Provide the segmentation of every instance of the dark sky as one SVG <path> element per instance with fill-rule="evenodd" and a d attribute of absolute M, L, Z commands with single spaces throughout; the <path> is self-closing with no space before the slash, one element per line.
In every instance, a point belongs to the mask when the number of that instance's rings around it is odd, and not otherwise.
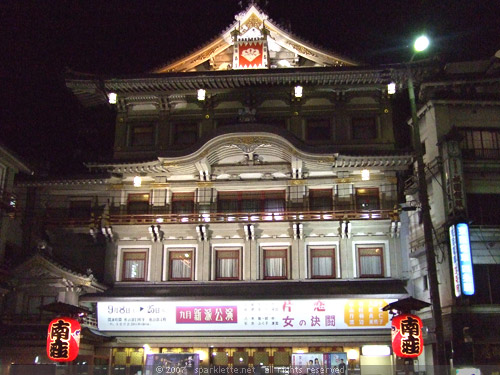
<path fill-rule="evenodd" d="M 104 150 L 110 151 L 114 113 L 107 107 L 84 110 L 64 87 L 64 69 L 106 76 L 147 72 L 189 52 L 215 37 L 233 22 L 235 16 L 249 1 L 225 0 L 60 1 L 15 1 L 1 0 L 0 5 L 0 37 L 2 49 L 0 53 L 0 139 L 29 162 L 50 163 L 53 172 L 69 172 L 84 160 L 91 161 Z M 467 60 L 491 57 L 500 47 L 500 0 L 443 0 L 439 1 L 373 0 L 260 0 L 259 4 L 273 20 L 285 26 L 298 36 L 326 49 L 369 64 L 379 64 L 406 61 L 411 55 L 409 45 L 416 34 L 426 32 L 434 42 L 427 56 L 438 55 L 449 60 Z"/>

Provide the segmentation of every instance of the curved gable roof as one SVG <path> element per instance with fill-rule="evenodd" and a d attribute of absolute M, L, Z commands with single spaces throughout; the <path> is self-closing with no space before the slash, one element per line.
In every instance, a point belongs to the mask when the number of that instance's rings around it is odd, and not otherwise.
<path fill-rule="evenodd" d="M 330 52 L 302 40 L 286 30 L 271 19 L 261 10 L 252 3 L 247 9 L 235 17 L 236 20 L 218 37 L 198 49 L 183 57 L 155 70 L 153 73 L 184 72 L 190 70 L 232 47 L 234 43 L 232 34 L 236 30 L 245 32 L 253 28 L 259 28 L 264 25 L 269 33 L 268 37 L 281 47 L 304 58 L 312 61 L 321 66 L 356 66 L 360 64 L 352 60 L 335 53 Z"/>

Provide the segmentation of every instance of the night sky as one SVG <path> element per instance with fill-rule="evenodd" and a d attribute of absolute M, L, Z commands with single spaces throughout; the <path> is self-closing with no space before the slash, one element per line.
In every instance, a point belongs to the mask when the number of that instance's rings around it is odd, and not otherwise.
<path fill-rule="evenodd" d="M 64 86 L 65 69 L 105 76 L 148 72 L 190 52 L 217 36 L 234 21 L 234 15 L 246 7 L 248 1 L 227 0 L 99 1 L 2 1 L 0 5 L 0 37 L 2 49 L 0 53 L 0 140 L 39 171 L 50 167 L 51 174 L 80 172 L 83 161 L 95 161 L 98 157 L 109 158 L 111 149 L 115 113 L 108 107 L 84 109 Z M 371 65 L 407 61 L 411 55 L 409 44 L 415 35 L 426 31 L 433 43 L 426 57 L 438 57 L 452 61 L 491 58 L 500 47 L 500 0 L 444 0 L 440 1 L 352 0 L 260 0 L 259 5 L 271 18 L 301 38 L 323 48 Z"/>

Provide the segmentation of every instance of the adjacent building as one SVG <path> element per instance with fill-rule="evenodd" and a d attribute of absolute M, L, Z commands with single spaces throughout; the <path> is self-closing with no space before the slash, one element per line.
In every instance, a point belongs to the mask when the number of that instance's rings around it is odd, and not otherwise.
<path fill-rule="evenodd" d="M 15 215 L 19 213 L 17 198 L 16 194 L 14 192 L 14 178 L 19 173 L 24 173 L 29 174 L 31 171 L 27 164 L 11 150 L 0 142 L 0 264 L 3 263 L 5 255 L 5 250 L 8 234 L 11 228 L 10 224 Z"/>
<path fill-rule="evenodd" d="M 443 313 L 445 342 L 447 346 L 447 357 L 451 364 L 458 367 L 474 365 L 496 365 L 500 364 L 499 315 L 500 295 L 498 291 L 500 270 L 499 221 L 497 212 L 500 204 L 498 191 L 500 146 L 499 55 L 490 60 L 453 63 L 447 64 L 439 75 L 421 85 L 418 121 L 423 148 L 436 250 L 439 286 Z M 407 206 L 418 209 L 410 213 L 410 265 L 415 297 L 425 300 L 429 298 L 429 289 L 422 226 L 420 222 L 416 186 L 412 178 L 407 187 Z M 432 337 L 433 325 L 430 312 L 422 311 Z M 469 235 L 471 256 L 468 255 Z"/>

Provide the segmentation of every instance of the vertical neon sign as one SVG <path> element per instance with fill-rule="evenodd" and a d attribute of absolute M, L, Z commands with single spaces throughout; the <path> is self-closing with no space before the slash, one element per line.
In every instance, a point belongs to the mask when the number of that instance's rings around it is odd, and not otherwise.
<path fill-rule="evenodd" d="M 456 225 L 457 233 L 457 240 L 459 260 L 460 269 L 461 283 L 463 294 L 468 295 L 474 295 L 475 291 L 473 272 L 472 259 L 470 243 L 469 229 L 467 223 L 460 223 Z"/>
<path fill-rule="evenodd" d="M 462 293 L 461 289 L 460 270 L 457 243 L 456 230 L 455 225 L 451 225 L 449 229 L 450 243 L 451 255 L 452 267 L 454 287 L 456 297 L 460 297 Z"/>

